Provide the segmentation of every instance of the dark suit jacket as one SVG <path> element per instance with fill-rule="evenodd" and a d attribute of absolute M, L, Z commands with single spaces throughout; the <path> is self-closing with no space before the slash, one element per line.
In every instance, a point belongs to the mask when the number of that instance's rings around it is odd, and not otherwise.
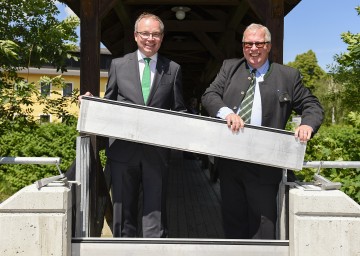
<path fill-rule="evenodd" d="M 318 100 L 302 83 L 300 72 L 296 69 L 275 63 L 270 63 L 270 68 L 264 78 L 264 81 L 259 83 L 262 103 L 262 126 L 284 129 L 289 118 L 293 110 L 302 117 L 301 124 L 310 125 L 314 130 L 315 134 L 319 128 L 323 119 L 323 110 Z M 210 115 L 215 117 L 219 109 L 226 106 L 232 109 L 236 112 L 242 101 L 249 86 L 249 82 L 248 78 L 250 73 L 247 67 L 245 59 L 232 59 L 230 60 L 225 60 L 216 78 L 206 91 L 202 97 L 202 103 Z"/>
<path fill-rule="evenodd" d="M 146 105 L 152 107 L 177 111 L 186 111 L 182 93 L 182 75 L 180 65 L 158 54 L 158 58 L 156 68 L 156 72 L 148 100 L 145 104 L 142 93 L 141 81 L 140 81 L 138 60 L 137 56 L 137 52 L 134 52 L 113 60 L 110 67 L 107 87 L 104 98 L 141 105 Z M 150 160 L 157 161 L 165 161 L 169 152 L 168 149 L 156 147 L 120 140 L 109 139 L 109 144 L 106 150 L 107 158 L 121 162 L 127 162 L 140 146 L 148 153 Z M 166 128 L 171 129 L 171 127 Z"/>
<path fill-rule="evenodd" d="M 259 83 L 262 105 L 262 126 L 281 129 L 284 129 L 289 118 L 293 110 L 302 117 L 301 124 L 311 126 L 314 130 L 315 134 L 322 123 L 324 112 L 318 100 L 302 83 L 300 72 L 296 69 L 275 63 L 270 63 L 270 69 L 264 77 L 264 81 Z M 202 96 L 202 104 L 209 114 L 211 116 L 215 117 L 221 107 L 228 107 L 236 113 L 244 97 L 249 86 L 249 77 L 250 73 L 244 58 L 240 59 L 233 59 L 225 60 L 216 78 Z M 278 171 L 276 180 L 279 179 L 280 172 Z"/>

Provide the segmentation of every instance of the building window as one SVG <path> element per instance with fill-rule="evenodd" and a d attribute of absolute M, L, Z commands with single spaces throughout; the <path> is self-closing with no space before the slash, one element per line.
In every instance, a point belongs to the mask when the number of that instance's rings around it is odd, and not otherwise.
<path fill-rule="evenodd" d="M 40 115 L 40 123 L 49 123 L 50 121 L 50 115 Z"/>
<path fill-rule="evenodd" d="M 63 88 L 63 96 L 66 97 L 71 97 L 73 89 L 73 84 L 71 83 L 65 83 L 65 86 Z"/>
<path fill-rule="evenodd" d="M 50 96 L 50 83 L 41 82 L 40 85 L 40 89 L 42 97 L 43 96 Z"/>

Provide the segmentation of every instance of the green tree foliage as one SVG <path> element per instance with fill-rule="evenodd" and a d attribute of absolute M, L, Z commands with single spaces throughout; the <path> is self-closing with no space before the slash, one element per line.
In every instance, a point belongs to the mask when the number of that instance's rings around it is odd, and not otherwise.
<path fill-rule="evenodd" d="M 315 53 L 311 50 L 310 50 L 306 53 L 300 54 L 296 56 L 295 60 L 296 61 L 287 63 L 287 65 L 295 68 L 299 70 L 300 71 L 303 78 L 303 81 L 306 86 L 312 90 L 316 88 L 316 86 L 320 80 L 324 79 L 326 75 L 325 71 L 318 65 L 317 60 Z"/>
<path fill-rule="evenodd" d="M 45 64 L 52 65 L 63 71 L 66 70 L 65 64 L 67 59 L 72 56 L 71 54 L 76 48 L 77 37 L 75 29 L 79 24 L 78 17 L 70 17 L 62 21 L 57 20 L 55 16 L 59 13 L 54 0 L 0 0 L 0 39 L 10 41 L 17 45 L 21 51 L 18 51 L 18 57 L 16 60 L 12 59 L 5 59 L 1 58 L 0 62 L 1 66 L 24 68 L 22 67 L 40 67 Z"/>
<path fill-rule="evenodd" d="M 59 70 L 65 71 L 66 60 L 72 57 L 72 53 L 76 48 L 77 37 L 75 30 L 79 23 L 78 17 L 71 17 L 59 22 L 55 17 L 59 13 L 54 0 L 0 0 L 0 145 L 0 156 L 27 157 L 62 157 L 61 169 L 66 170 L 75 158 L 75 135 L 74 118 L 65 110 L 68 105 L 76 99 L 76 92 L 73 93 L 73 97 L 60 97 L 56 99 L 46 98 L 39 93 L 39 82 L 50 83 L 55 86 L 65 86 L 62 76 L 51 78 L 44 77 L 37 83 L 30 83 L 17 75 L 16 71 L 30 67 L 53 66 Z M 55 167 L 35 165 L 24 166 L 20 165 L 0 165 L 0 200 L 4 199 L 3 194 L 9 195 L 22 187 L 47 176 L 51 176 L 59 173 Z M 40 125 L 33 117 L 33 106 L 35 102 L 43 104 L 43 113 L 55 115 L 62 118 L 67 123 Z"/>
<path fill-rule="evenodd" d="M 334 82 L 333 76 L 328 75 L 326 78 L 319 80 L 313 92 L 319 99 L 325 111 L 325 116 L 323 124 L 324 125 L 343 123 L 344 122 L 345 112 L 343 106 L 342 108 L 341 94 L 343 90 L 344 86 L 342 84 Z"/>
<path fill-rule="evenodd" d="M 75 121 L 72 125 L 68 125 L 61 123 L 50 123 L 31 127 L 27 126 L 20 130 L 12 130 L 0 136 L 0 156 L 35 157 L 61 157 L 61 163 L 60 168 L 63 173 L 69 168 L 75 159 L 76 149 L 76 136 L 79 136 L 76 130 Z M 1 191 L 5 189 L 10 195 L 25 186 L 30 184 L 42 178 L 60 174 L 55 165 L 29 165 L 23 164 L 19 165 L 13 164 L 0 165 L 0 195 L 6 191 Z"/>
<path fill-rule="evenodd" d="M 360 157 L 360 115 L 354 112 L 350 112 L 346 119 L 346 124 L 339 125 L 323 126 L 320 129 L 313 139 L 308 142 L 306 152 L 305 161 L 359 161 Z M 339 169 L 334 168 L 330 169 L 321 169 L 320 174 L 334 182 L 341 182 L 343 187 L 340 189 L 360 204 L 360 168 L 354 169 Z M 312 169 L 304 169 L 296 174 L 300 180 L 311 181 L 316 170 Z"/>
<path fill-rule="evenodd" d="M 349 32 L 342 33 L 341 36 L 342 40 L 348 45 L 347 50 L 349 51 L 334 56 L 334 60 L 338 63 L 330 67 L 333 75 L 335 83 L 342 83 L 344 87 L 341 93 L 341 97 L 342 107 L 348 112 L 353 111 L 360 112 L 360 91 L 359 87 L 360 79 L 360 33 L 354 34 L 348 31 Z M 360 14 L 360 6 L 355 8 L 359 16 Z"/>
<path fill-rule="evenodd" d="M 78 17 L 70 17 L 62 21 L 58 21 L 55 17 L 59 12 L 53 0 L 30 0 L 26 1 L 18 0 L 10 0 L 6 1 L 0 0 L 0 106 L 0 134 L 7 131 L 12 128 L 17 129 L 21 127 L 35 125 L 32 107 L 36 101 L 44 104 L 44 108 L 43 112 L 46 114 L 54 114 L 67 120 L 69 119 L 69 113 L 65 110 L 65 106 L 69 101 L 73 102 L 77 92 L 75 91 L 72 98 L 48 99 L 39 94 L 39 83 L 44 82 L 60 87 L 65 86 L 64 82 L 61 77 L 49 78 L 44 78 L 38 83 L 29 83 L 22 78 L 18 77 L 16 71 L 28 67 L 40 67 L 43 65 L 52 65 L 58 69 L 65 70 L 65 61 L 73 55 L 70 54 L 76 47 L 77 36 L 75 30 L 79 23 Z"/>

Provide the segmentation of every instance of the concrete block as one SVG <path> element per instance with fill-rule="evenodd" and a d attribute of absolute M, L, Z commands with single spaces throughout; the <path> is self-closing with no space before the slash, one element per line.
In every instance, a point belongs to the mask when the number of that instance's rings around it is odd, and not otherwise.
<path fill-rule="evenodd" d="M 47 256 L 67 256 L 71 255 L 72 197 L 70 188 L 55 182 L 38 190 L 35 185 L 28 186 L 19 191 L 0 205 L 0 255 L 5 256 L 21 255 L 32 256 L 46 255 Z"/>
<path fill-rule="evenodd" d="M 319 191 L 308 191 L 300 189 L 290 189 L 289 212 L 289 236 L 290 256 L 316 256 L 360 256 L 360 206 L 348 196 L 339 190 Z"/>

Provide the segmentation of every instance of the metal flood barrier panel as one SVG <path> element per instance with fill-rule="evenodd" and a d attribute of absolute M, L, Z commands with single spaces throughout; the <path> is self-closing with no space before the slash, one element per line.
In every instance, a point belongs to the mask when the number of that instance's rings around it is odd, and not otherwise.
<path fill-rule="evenodd" d="M 237 256 L 241 255 L 252 256 L 289 256 L 289 241 L 261 240 L 239 240 L 203 239 L 178 239 L 170 238 L 166 239 L 120 238 L 107 239 L 103 238 L 72 239 L 72 256 L 87 256 L 110 255 L 162 256 L 186 256 L 190 255 L 203 256 Z"/>
<path fill-rule="evenodd" d="M 81 101 L 80 112 L 77 127 L 79 132 L 109 137 L 186 151 L 219 157 L 272 166 L 287 169 L 302 170 L 303 163 L 306 147 L 306 143 L 300 143 L 294 136 L 293 132 L 257 126 L 247 125 L 237 133 L 232 133 L 227 126 L 225 121 L 220 119 L 154 108 L 110 100 L 84 96 Z"/>

